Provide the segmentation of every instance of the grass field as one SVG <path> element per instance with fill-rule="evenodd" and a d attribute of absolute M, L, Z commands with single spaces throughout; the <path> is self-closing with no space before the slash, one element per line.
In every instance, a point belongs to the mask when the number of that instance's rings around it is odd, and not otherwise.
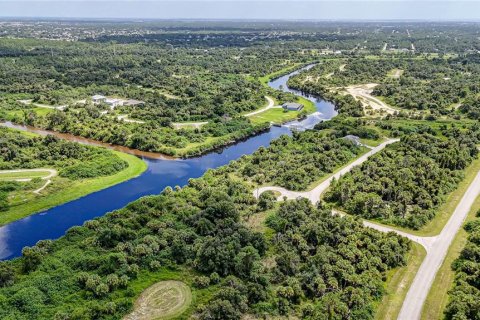
<path fill-rule="evenodd" d="M 425 249 L 419 244 L 412 242 L 412 247 L 407 257 L 407 265 L 403 267 L 393 269 L 388 272 L 385 288 L 386 293 L 383 299 L 378 304 L 375 319 L 380 320 L 395 320 L 399 314 L 403 301 L 412 282 L 426 254 Z"/>
<path fill-rule="evenodd" d="M 196 274 L 189 269 L 184 269 L 182 268 L 174 270 L 167 268 L 162 268 L 159 270 L 154 272 L 146 271 L 141 271 L 138 275 L 136 279 L 130 282 L 128 290 L 129 292 L 124 292 L 128 289 L 116 293 L 124 298 L 126 294 L 133 304 L 134 304 L 144 292 L 156 284 L 161 282 L 172 281 L 179 282 L 185 284 L 189 289 L 191 297 L 191 303 L 178 310 L 174 315 L 170 315 L 166 318 L 160 317 L 150 319 L 172 319 L 172 318 L 185 320 L 191 318 L 191 314 L 195 311 L 196 306 L 208 303 L 212 296 L 218 289 L 218 285 L 211 285 L 207 288 L 201 289 L 191 286 L 192 281 Z M 126 320 L 130 314 L 123 318 Z M 132 312 L 135 308 L 135 305 L 132 309 Z M 130 292 L 134 293 L 133 295 Z"/>
<path fill-rule="evenodd" d="M 30 179 L 46 177 L 46 176 L 50 175 L 50 172 L 46 170 L 46 171 L 15 172 L 11 172 L 5 171 L 7 172 L 1 172 L 0 170 L 0 181 L 8 181 L 20 179 Z"/>
<path fill-rule="evenodd" d="M 396 78 L 398 78 L 403 74 L 404 70 L 400 69 L 394 69 L 390 70 L 387 74 L 387 77 Z"/>
<path fill-rule="evenodd" d="M 309 100 L 304 98 L 300 98 L 299 102 L 305 106 L 301 111 L 292 111 L 284 112 L 283 108 L 270 109 L 258 114 L 249 117 L 250 121 L 255 124 L 265 123 L 265 122 L 277 124 L 282 124 L 286 122 L 295 120 L 299 118 L 301 114 L 310 114 L 316 111 L 316 108 L 313 102 Z"/>
<path fill-rule="evenodd" d="M 24 112 L 28 112 L 33 111 L 38 115 L 40 116 L 44 116 L 56 110 L 52 109 L 51 109 L 39 107 L 26 107 L 25 109 L 21 110 L 16 110 L 6 111 L 7 115 L 9 119 L 15 117 L 23 117 L 24 113 Z"/>
<path fill-rule="evenodd" d="M 137 176 L 147 169 L 147 164 L 142 160 L 135 156 L 114 151 L 112 151 L 122 159 L 128 162 L 129 166 L 125 169 L 111 176 L 99 177 L 91 179 L 86 179 L 66 184 L 64 188 L 55 188 L 55 180 L 51 185 L 56 192 L 48 193 L 51 186 L 44 190 L 47 194 L 40 196 L 33 197 L 26 202 L 12 207 L 8 210 L 0 213 L 0 226 L 30 215 L 73 200 L 81 197 L 93 192 L 98 191 L 127 180 Z"/>
<path fill-rule="evenodd" d="M 192 294 L 190 288 L 184 283 L 180 281 L 169 280 L 159 282 L 148 288 L 142 293 L 135 303 L 133 312 L 128 315 L 123 319 L 128 320 L 139 320 L 170 319 L 175 318 L 185 312 L 192 302 Z"/>

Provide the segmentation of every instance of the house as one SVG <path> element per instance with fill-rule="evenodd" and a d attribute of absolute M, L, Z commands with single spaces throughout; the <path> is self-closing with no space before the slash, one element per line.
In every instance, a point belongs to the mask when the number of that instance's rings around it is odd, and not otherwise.
<path fill-rule="evenodd" d="M 283 109 L 289 111 L 299 111 L 303 108 L 303 104 L 291 102 L 287 102 L 282 105 Z"/>
<path fill-rule="evenodd" d="M 94 95 L 93 97 L 92 95 L 92 100 L 94 104 L 97 104 L 104 103 L 107 98 L 105 96 L 101 95 Z"/>
<path fill-rule="evenodd" d="M 143 105 L 146 103 L 143 101 L 133 99 L 129 99 L 125 101 L 124 101 L 123 105 L 126 106 L 134 106 L 132 107 L 137 106 Z"/>
<path fill-rule="evenodd" d="M 347 135 L 343 138 L 352 142 L 356 145 L 358 146 L 362 145 L 362 144 L 359 137 L 354 135 Z"/>
<path fill-rule="evenodd" d="M 110 109 L 112 109 L 118 106 L 122 106 L 124 102 L 124 100 L 120 99 L 110 98 L 106 98 L 104 102 L 112 108 Z"/>

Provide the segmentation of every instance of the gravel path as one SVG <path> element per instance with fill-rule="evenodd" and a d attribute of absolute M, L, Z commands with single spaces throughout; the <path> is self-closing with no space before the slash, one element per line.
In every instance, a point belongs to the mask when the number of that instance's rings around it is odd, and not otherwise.
<path fill-rule="evenodd" d="M 46 182 L 42 187 L 32 192 L 37 194 L 39 193 L 47 187 L 51 182 L 51 178 L 58 175 L 58 172 L 54 169 L 50 169 L 46 168 L 48 169 L 25 169 L 5 170 L 1 170 L 0 173 L 12 173 L 33 172 L 49 172 L 48 176 L 41 177 L 42 180 L 46 180 Z M 30 181 L 33 179 L 31 178 L 19 178 L 17 179 L 13 179 L 11 180 L 18 181 L 24 181 L 22 182 Z"/>
<path fill-rule="evenodd" d="M 249 117 L 263 112 L 273 108 L 281 108 L 281 106 L 276 106 L 274 105 L 274 101 L 271 97 L 265 96 L 265 98 L 268 102 L 267 106 L 252 112 L 243 115 L 246 117 Z"/>
<path fill-rule="evenodd" d="M 254 190 L 254 196 L 258 198 L 260 194 L 268 190 L 280 192 L 281 194 L 278 198 L 278 200 L 282 200 L 285 195 L 289 199 L 295 199 L 301 197 L 309 199 L 312 203 L 316 203 L 320 199 L 320 195 L 329 187 L 333 179 L 339 179 L 343 175 L 348 172 L 354 167 L 359 165 L 366 161 L 370 156 L 380 151 L 390 144 L 399 141 L 398 139 L 389 139 L 378 146 L 374 148 L 357 159 L 351 163 L 347 165 L 314 188 L 312 190 L 303 192 L 290 191 L 282 187 L 278 187 L 272 186 L 262 187 Z"/>

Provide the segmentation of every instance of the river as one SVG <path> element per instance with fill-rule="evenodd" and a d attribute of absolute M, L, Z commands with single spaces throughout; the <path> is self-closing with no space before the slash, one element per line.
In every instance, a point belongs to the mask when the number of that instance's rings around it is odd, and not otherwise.
<path fill-rule="evenodd" d="M 167 186 L 185 186 L 189 179 L 200 177 L 208 170 L 224 165 L 246 154 L 250 154 L 262 146 L 268 146 L 272 140 L 284 134 L 291 134 L 292 127 L 298 130 L 312 128 L 318 121 L 331 119 L 337 114 L 332 103 L 310 96 L 305 95 L 298 91 L 288 88 L 286 84 L 288 78 L 305 69 L 311 68 L 311 65 L 271 81 L 269 84 L 272 88 L 279 89 L 301 95 L 315 103 L 317 111 L 304 119 L 288 123 L 280 127 L 273 126 L 270 130 L 235 144 L 199 157 L 186 159 L 156 159 L 145 154 L 142 159 L 148 163 L 148 169 L 140 176 L 108 188 L 30 216 L 0 227 L 0 260 L 12 259 L 21 255 L 22 247 L 31 246 L 44 239 L 56 239 L 62 236 L 71 227 L 81 225 L 86 221 L 103 215 L 111 211 L 121 208 L 143 196 L 160 193 Z M 82 143 L 81 138 L 75 140 Z"/>

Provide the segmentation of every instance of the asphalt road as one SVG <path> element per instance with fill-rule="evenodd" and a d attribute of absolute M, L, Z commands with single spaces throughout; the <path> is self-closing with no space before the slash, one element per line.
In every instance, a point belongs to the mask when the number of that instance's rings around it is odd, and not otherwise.
<path fill-rule="evenodd" d="M 457 233 L 462 226 L 475 200 L 480 194 L 480 172 L 479 172 L 463 196 L 449 220 L 438 236 L 428 237 L 417 236 L 381 225 L 367 221 L 362 222 L 364 225 L 383 232 L 388 232 L 392 231 L 396 233 L 420 244 L 426 249 L 427 254 L 418 271 L 411 285 L 404 301 L 397 320 L 420 320 L 424 303 L 432 285 L 436 275 L 442 264 L 447 254 L 449 248 Z M 258 198 L 261 193 L 268 190 L 276 191 L 281 193 L 277 200 L 282 200 L 284 196 L 288 199 L 295 199 L 299 197 L 308 198 L 312 203 L 316 203 L 320 199 L 320 195 L 329 187 L 333 178 L 338 178 L 349 171 L 354 167 L 364 162 L 372 155 L 382 150 L 385 146 L 399 140 L 388 140 L 343 168 L 339 171 L 310 191 L 302 192 L 289 191 L 284 188 L 271 186 L 259 188 L 254 191 L 254 195 Z"/>
<path fill-rule="evenodd" d="M 454 212 L 441 232 L 438 236 L 432 238 L 433 240 L 429 248 L 427 248 L 427 254 L 414 279 L 407 294 L 397 320 L 416 320 L 421 318 L 422 309 L 429 291 L 432 285 L 436 275 L 446 256 L 449 248 L 455 236 L 461 227 L 475 200 L 480 195 L 480 171 L 473 181 L 457 206 Z"/>
<path fill-rule="evenodd" d="M 397 319 L 400 320 L 416 320 L 420 319 L 422 313 L 422 309 L 436 275 L 446 257 L 449 248 L 455 236 L 463 224 L 475 200 L 480 194 L 480 172 L 479 172 L 463 196 L 449 220 L 438 236 L 430 237 L 424 237 L 413 235 L 381 225 L 367 221 L 363 222 L 365 226 L 384 232 L 388 232 L 392 231 L 396 233 L 420 244 L 425 248 L 427 254 L 414 279 L 408 291 Z M 254 195 L 258 198 L 259 195 L 268 190 L 276 191 L 280 193 L 278 200 L 282 200 L 284 196 L 288 199 L 294 199 L 301 197 L 309 199 L 312 203 L 316 203 L 320 199 L 320 195 L 329 187 L 333 178 L 337 179 L 349 171 L 354 167 L 359 165 L 366 161 L 370 156 L 378 152 L 391 143 L 399 140 L 389 140 L 376 147 L 339 171 L 310 191 L 300 192 L 291 191 L 281 187 L 276 187 L 272 186 L 259 188 L 254 191 Z"/>

